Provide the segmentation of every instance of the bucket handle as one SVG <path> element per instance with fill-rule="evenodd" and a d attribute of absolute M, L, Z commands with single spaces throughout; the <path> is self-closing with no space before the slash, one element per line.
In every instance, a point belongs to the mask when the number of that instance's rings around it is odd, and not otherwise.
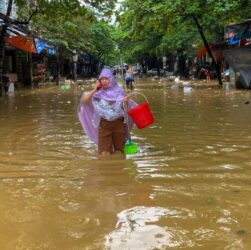
<path fill-rule="evenodd" d="M 149 102 L 146 96 L 143 94 L 139 92 L 133 92 L 127 95 L 130 95 L 128 96 L 134 95 L 134 94 L 143 96 L 149 105 Z"/>

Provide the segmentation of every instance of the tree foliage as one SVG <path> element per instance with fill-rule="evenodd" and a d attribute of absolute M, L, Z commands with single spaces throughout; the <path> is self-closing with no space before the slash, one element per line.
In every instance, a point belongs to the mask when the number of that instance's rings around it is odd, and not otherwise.
<path fill-rule="evenodd" d="M 19 14 L 19 19 L 24 20 L 34 13 L 29 25 L 34 34 L 45 39 L 63 49 L 71 51 L 74 49 L 92 54 L 99 60 L 105 64 L 110 57 L 114 47 L 108 22 L 114 7 L 115 0 L 98 0 L 94 1 L 90 0 L 81 1 L 77 0 L 28 0 L 17 0 Z"/>
<path fill-rule="evenodd" d="M 193 18 L 194 14 L 198 18 L 208 40 L 215 40 L 222 36 L 224 26 L 233 22 L 239 22 L 250 17 L 251 9 L 251 4 L 249 0 L 125 0 L 117 14 L 117 18 L 121 32 L 120 39 L 121 48 L 124 52 L 126 58 L 130 58 L 139 61 L 144 57 L 154 55 L 159 58 L 169 52 L 175 51 L 178 49 L 186 49 L 188 52 L 195 49 L 192 47 L 199 46 L 202 42 L 198 30 L 194 23 Z"/>
<path fill-rule="evenodd" d="M 120 54 L 128 62 L 136 62 L 152 57 L 159 58 L 168 53 L 183 49 L 189 52 L 194 53 L 194 48 L 202 44 L 201 38 L 193 20 L 194 14 L 198 19 L 208 40 L 217 40 L 222 36 L 224 26 L 230 23 L 239 22 L 250 17 L 251 9 L 251 4 L 250 0 L 125 0 L 121 3 L 120 8 L 116 13 L 118 25 L 116 27 L 109 24 L 109 18 L 112 14 L 116 0 L 31 0 L 16 0 L 19 7 L 19 15 L 21 19 L 27 19 L 35 10 L 37 14 L 33 16 L 30 26 L 39 36 L 47 39 L 57 45 L 69 50 L 76 49 L 90 53 L 106 64 L 113 62 L 119 62 Z M 119 50 L 115 49 L 117 43 Z"/>

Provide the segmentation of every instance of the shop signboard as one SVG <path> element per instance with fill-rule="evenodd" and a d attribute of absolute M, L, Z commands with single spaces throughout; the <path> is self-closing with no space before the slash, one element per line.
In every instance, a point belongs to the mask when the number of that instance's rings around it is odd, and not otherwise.
<path fill-rule="evenodd" d="M 251 31 L 251 20 L 247 20 L 247 21 L 242 23 L 236 24 L 232 24 L 225 27 L 224 38 L 227 40 L 234 38 L 236 36 L 245 36 L 245 35 L 250 33 Z"/>

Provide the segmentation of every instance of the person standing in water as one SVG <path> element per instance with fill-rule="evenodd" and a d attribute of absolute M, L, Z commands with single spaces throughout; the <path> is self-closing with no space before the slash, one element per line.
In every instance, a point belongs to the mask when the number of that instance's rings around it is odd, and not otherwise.
<path fill-rule="evenodd" d="M 124 152 L 124 148 L 126 140 L 126 132 L 125 115 L 123 103 L 126 102 L 130 108 L 138 105 L 130 99 L 129 101 L 129 96 L 124 93 L 124 92 L 117 83 L 110 69 L 104 68 L 101 73 L 95 86 L 91 91 L 83 93 L 83 94 L 80 100 L 80 109 L 78 113 L 78 117 L 85 132 L 92 141 L 97 144 L 99 153 L 103 155 L 109 155 L 115 152 Z M 132 120 L 129 118 L 129 129 L 131 129 L 133 124 Z"/>
<path fill-rule="evenodd" d="M 206 69 L 205 72 L 206 82 L 209 83 L 211 79 L 211 73 L 209 69 Z"/>
<path fill-rule="evenodd" d="M 133 88 L 133 83 L 135 82 L 132 68 L 131 67 L 126 71 L 125 75 L 125 79 L 126 85 L 129 90 L 130 87 L 131 91 L 134 87 Z"/>

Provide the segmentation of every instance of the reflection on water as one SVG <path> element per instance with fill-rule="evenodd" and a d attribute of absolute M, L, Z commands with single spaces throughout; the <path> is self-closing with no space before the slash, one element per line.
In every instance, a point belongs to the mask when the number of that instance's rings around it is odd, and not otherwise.
<path fill-rule="evenodd" d="M 166 227 L 161 226 L 154 224 L 160 221 L 161 217 L 178 218 L 182 217 L 186 218 L 192 216 L 186 211 L 178 211 L 175 209 L 172 210 L 159 207 L 147 207 L 139 206 L 123 211 L 117 215 L 118 217 L 118 221 L 115 230 L 106 237 L 106 245 L 108 249 L 137 249 L 141 250 L 148 249 L 164 249 L 173 247 L 188 246 L 192 246 L 192 243 L 186 238 L 181 236 L 186 234 L 186 232 L 181 230 L 173 229 L 172 231 L 171 225 Z"/>
<path fill-rule="evenodd" d="M 138 154 L 129 156 L 125 159 L 119 155 L 99 159 L 96 149 L 83 132 L 77 119 L 76 112 L 81 91 L 79 87 L 64 92 L 55 87 L 19 92 L 0 100 L 0 191 L 0 248 L 5 250 L 22 249 L 124 249 L 222 249 L 231 250 L 251 248 L 250 227 L 251 158 L 250 113 L 251 106 L 243 103 L 251 99 L 250 93 L 246 91 L 227 90 L 212 86 L 203 87 L 196 84 L 184 87 L 177 85 L 173 87 L 172 83 L 142 81 L 137 83 L 136 90 L 147 95 L 156 120 L 152 126 L 143 130 L 133 129 L 132 138 L 139 148 Z M 137 102 L 143 101 L 137 96 Z"/>

